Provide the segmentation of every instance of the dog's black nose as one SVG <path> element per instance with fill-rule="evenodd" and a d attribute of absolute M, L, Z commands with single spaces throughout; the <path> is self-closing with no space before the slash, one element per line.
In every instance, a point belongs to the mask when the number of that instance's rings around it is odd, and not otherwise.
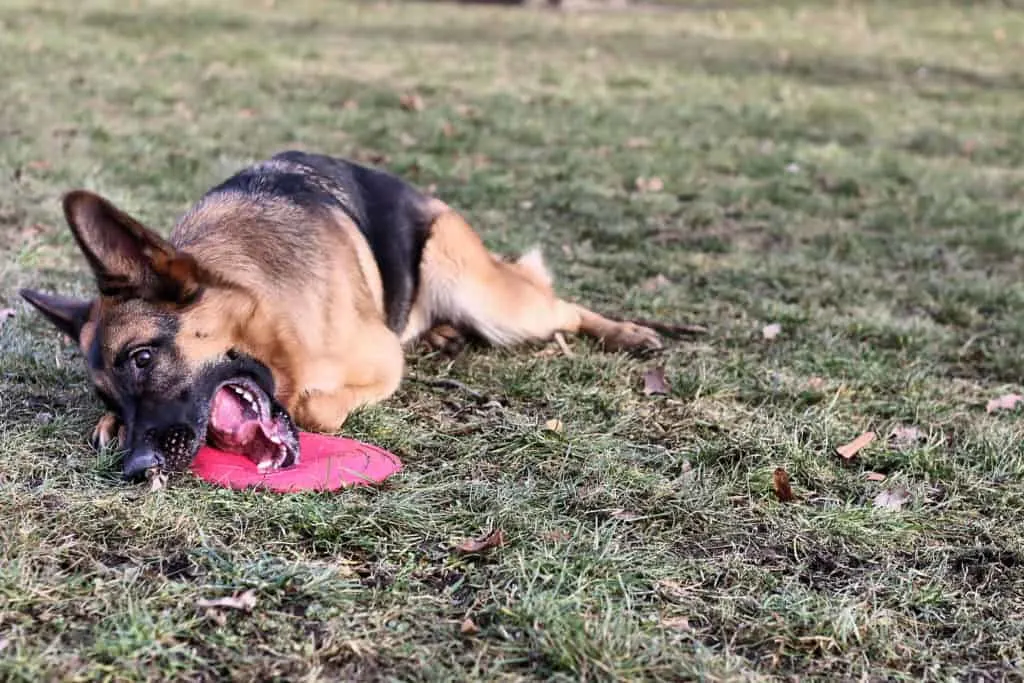
<path fill-rule="evenodd" d="M 162 467 L 163 464 L 162 459 L 152 447 L 148 446 L 141 446 L 125 456 L 122 466 L 124 480 L 133 481 L 137 481 L 143 478 L 147 470 L 154 467 Z"/>

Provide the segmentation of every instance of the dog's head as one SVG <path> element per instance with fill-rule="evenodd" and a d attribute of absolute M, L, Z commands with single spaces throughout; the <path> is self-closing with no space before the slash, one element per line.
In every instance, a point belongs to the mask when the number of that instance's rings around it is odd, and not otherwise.
<path fill-rule="evenodd" d="M 152 467 L 170 471 L 186 469 L 204 442 L 251 457 L 261 468 L 287 466 L 298 458 L 298 437 L 294 425 L 274 395 L 274 379 L 270 370 L 247 349 L 243 320 L 254 304 L 243 290 L 204 270 L 190 254 L 184 253 L 103 198 L 84 190 L 64 196 L 64 213 L 76 241 L 94 273 L 99 293 L 93 300 L 81 300 L 23 289 L 21 295 L 79 345 L 98 396 L 126 427 L 124 477 L 135 480 Z"/>

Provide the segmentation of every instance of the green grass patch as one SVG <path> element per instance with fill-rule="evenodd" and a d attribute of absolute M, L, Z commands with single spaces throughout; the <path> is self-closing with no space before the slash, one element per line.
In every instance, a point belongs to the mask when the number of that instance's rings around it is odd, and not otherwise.
<path fill-rule="evenodd" d="M 17 310 L 0 328 L 0 675 L 9 680 L 179 679 L 190 680 L 652 680 L 814 677 L 990 680 L 1019 677 L 1024 661 L 1024 433 L 1016 411 L 987 414 L 985 402 L 1024 385 L 1024 218 L 1024 75 L 1019 57 L 1024 15 L 1002 3 L 676 3 L 672 11 L 565 13 L 437 3 L 87 1 L 79 3 L 13 1 L 0 4 L 0 306 Z M 410 353 L 409 372 L 419 378 L 452 377 L 501 405 L 410 381 L 387 403 L 354 414 L 346 432 L 400 453 L 407 469 L 378 490 L 284 497 L 220 491 L 188 478 L 155 495 L 119 482 L 115 454 L 91 452 L 86 438 L 100 412 L 78 356 L 14 294 L 21 285 L 84 293 L 92 286 L 60 216 L 59 196 L 75 186 L 101 191 L 163 232 L 205 190 L 244 164 L 288 146 L 343 155 L 391 168 L 462 209 L 495 250 L 543 245 L 565 293 L 615 314 L 705 324 L 707 336 L 676 342 L 661 359 L 642 360 L 600 353 L 586 341 L 571 340 L 576 355 L 473 349 L 453 360 Z M 454 553 L 454 545 L 498 526 L 507 544 L 475 557 Z M 258 597 L 253 611 L 208 612 L 196 602 L 250 590 Z M 644 396 L 641 376 L 652 363 L 665 364 L 670 395 Z M 849 463 L 833 451 L 869 428 L 880 437 Z M 788 470 L 798 502 L 780 503 L 771 489 L 775 467 Z M 911 496 L 899 511 L 875 508 L 876 495 L 895 486 Z M 915 426 L 921 438 L 902 447 L 887 438 L 897 426 Z M 423 98 L 420 112 L 399 105 L 410 92 Z M 770 322 L 783 327 L 771 342 L 761 332 Z"/>

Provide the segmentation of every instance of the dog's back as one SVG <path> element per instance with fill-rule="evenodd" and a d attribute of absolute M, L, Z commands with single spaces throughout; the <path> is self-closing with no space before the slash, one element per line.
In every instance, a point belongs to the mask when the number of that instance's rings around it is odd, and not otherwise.
<path fill-rule="evenodd" d="M 268 266 L 276 270 L 297 267 L 317 261 L 318 242 L 308 231 L 338 223 L 323 219 L 326 215 L 339 210 L 352 221 L 367 242 L 380 275 L 387 327 L 398 334 L 406 325 L 419 285 L 419 265 L 432 222 L 438 213 L 437 203 L 394 175 L 335 157 L 290 150 L 249 166 L 210 190 L 178 224 L 170 240 L 178 248 L 195 248 L 206 240 L 239 239 L 264 253 Z M 254 210 L 259 210 L 260 224 L 248 219 Z M 264 250 L 258 245 L 272 243 L 274 247 Z M 238 219 L 230 220 L 231 211 Z M 228 214 L 229 220 L 218 220 Z"/>

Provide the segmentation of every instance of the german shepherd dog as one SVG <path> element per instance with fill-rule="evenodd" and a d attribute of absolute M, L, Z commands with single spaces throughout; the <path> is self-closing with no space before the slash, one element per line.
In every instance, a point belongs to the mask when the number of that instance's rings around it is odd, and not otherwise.
<path fill-rule="evenodd" d="M 286 467 L 299 461 L 298 430 L 338 432 L 352 409 L 388 398 L 403 377 L 403 347 L 422 337 L 437 344 L 469 335 L 498 346 L 551 338 L 557 331 L 595 336 L 608 350 L 653 350 L 662 346 L 657 332 L 635 323 L 615 321 L 558 297 L 539 251 L 533 250 L 513 261 L 492 254 L 464 219 L 444 203 L 425 195 L 392 174 L 328 156 L 289 150 L 246 168 L 208 192 L 179 219 L 168 241 L 96 194 L 83 190 L 70 191 L 62 200 L 66 220 L 95 277 L 99 296 L 87 301 L 22 289 L 20 294 L 78 345 L 97 393 L 108 410 L 94 429 L 93 441 L 100 449 L 115 442 L 124 451 L 123 476 L 133 481 L 152 470 L 186 470 L 202 443 L 249 456 L 262 471 Z"/>

